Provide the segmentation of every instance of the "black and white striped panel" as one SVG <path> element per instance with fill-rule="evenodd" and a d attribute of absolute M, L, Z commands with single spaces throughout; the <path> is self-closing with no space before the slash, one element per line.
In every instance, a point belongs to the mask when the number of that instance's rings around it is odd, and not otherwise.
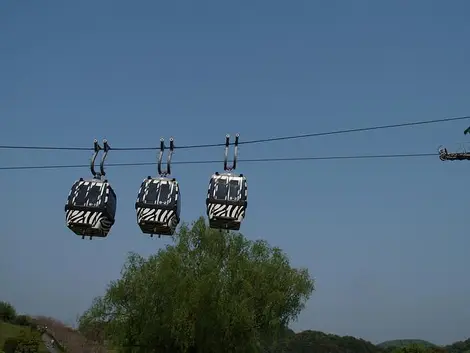
<path fill-rule="evenodd" d="M 82 210 L 67 210 L 66 213 L 66 222 L 68 227 L 74 230 L 72 225 L 79 226 L 74 228 L 81 234 L 100 234 L 104 236 L 108 234 L 113 224 L 113 222 L 106 217 L 102 212 L 97 212 Z"/>
<path fill-rule="evenodd" d="M 213 203 L 209 203 L 208 208 L 208 215 L 210 219 L 222 217 L 229 218 L 236 220 L 240 222 L 244 219 L 245 215 L 245 207 L 240 205 L 230 205 Z"/>
<path fill-rule="evenodd" d="M 176 217 L 175 211 L 171 210 L 148 208 L 143 207 L 143 208 L 137 207 L 137 218 L 139 224 L 143 222 L 147 223 L 148 222 L 155 222 L 165 224 L 170 224 L 171 218 Z"/>

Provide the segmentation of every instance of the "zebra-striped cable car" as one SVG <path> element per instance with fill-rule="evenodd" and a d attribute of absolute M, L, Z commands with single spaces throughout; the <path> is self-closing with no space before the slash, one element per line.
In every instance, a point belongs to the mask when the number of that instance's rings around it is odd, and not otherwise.
<path fill-rule="evenodd" d="M 157 178 L 148 177 L 142 181 L 135 206 L 137 217 L 137 222 L 142 232 L 151 235 L 152 238 L 154 234 L 163 235 L 173 235 L 180 221 L 181 200 L 179 184 L 176 179 L 167 177 L 171 174 L 171 160 L 174 148 L 174 141 L 171 137 L 166 171 L 162 171 L 161 165 L 165 147 L 163 138 L 160 142 L 160 151 L 158 161 L 158 172 L 161 176 Z"/>
<path fill-rule="evenodd" d="M 68 196 L 67 202 L 65 206 L 66 220 L 66 226 L 83 239 L 87 236 L 91 239 L 94 237 L 106 237 L 110 231 L 112 226 L 115 222 L 115 216 L 117 204 L 117 198 L 115 193 L 108 181 L 102 178 L 106 175 L 104 168 L 104 162 L 110 149 L 106 140 L 103 141 L 104 148 L 100 147 L 97 140 L 94 141 L 94 154 L 91 160 L 90 169 L 94 179 L 88 180 L 81 178 L 74 183 Z M 100 165 L 100 172 L 96 172 L 94 166 L 97 155 L 102 148 L 104 151 Z"/>
<path fill-rule="evenodd" d="M 242 222 L 245 216 L 247 205 L 247 181 L 243 174 L 236 175 L 231 172 L 236 169 L 238 153 L 238 143 L 239 135 L 237 134 L 235 138 L 234 151 L 234 158 L 232 167 L 227 166 L 228 161 L 229 135 L 226 136 L 224 165 L 224 173 L 215 173 L 211 176 L 206 201 L 207 213 L 209 220 L 210 228 L 232 230 L 239 230 Z"/>

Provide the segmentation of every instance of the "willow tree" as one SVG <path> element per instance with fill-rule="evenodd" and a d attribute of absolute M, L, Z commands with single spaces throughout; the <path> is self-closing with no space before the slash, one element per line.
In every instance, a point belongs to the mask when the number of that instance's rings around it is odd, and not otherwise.
<path fill-rule="evenodd" d="M 298 316 L 314 289 L 314 283 L 306 269 L 297 269 L 292 267 L 286 255 L 278 248 L 269 246 L 265 241 L 250 241 L 238 233 L 228 233 L 208 228 L 203 218 L 190 225 L 183 224 L 174 239 L 174 244 L 145 259 L 134 253 L 130 254 L 122 270 L 120 280 L 111 282 L 104 296 L 96 298 L 91 306 L 79 320 L 81 330 L 86 331 L 101 326 L 107 341 L 122 352 L 168 352 L 191 353 L 239 352 L 248 353 L 261 351 L 266 342 L 274 342 L 282 331 Z"/>

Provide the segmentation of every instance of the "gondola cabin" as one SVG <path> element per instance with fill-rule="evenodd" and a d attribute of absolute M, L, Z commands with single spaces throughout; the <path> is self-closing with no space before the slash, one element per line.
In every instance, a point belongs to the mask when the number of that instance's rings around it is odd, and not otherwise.
<path fill-rule="evenodd" d="M 117 204 L 117 200 L 116 195 L 110 184 L 105 180 L 94 179 L 90 180 L 83 180 L 82 178 L 74 183 L 69 194 L 67 204 L 65 205 L 66 219 L 66 226 L 75 233 L 83 238 L 86 236 L 93 237 L 106 237 L 110 231 L 112 226 L 115 222 L 115 216 Z"/>
<path fill-rule="evenodd" d="M 242 174 L 238 175 L 227 173 L 214 173 L 211 178 L 206 201 L 207 213 L 209 220 L 210 228 L 233 230 L 239 230 L 242 222 L 245 216 L 247 205 L 247 183 L 246 179 Z"/>
<path fill-rule="evenodd" d="M 137 217 L 137 223 L 144 234 L 173 235 L 180 220 L 181 201 L 179 184 L 175 179 L 165 178 L 153 178 L 149 177 L 142 182 L 135 205 Z"/>

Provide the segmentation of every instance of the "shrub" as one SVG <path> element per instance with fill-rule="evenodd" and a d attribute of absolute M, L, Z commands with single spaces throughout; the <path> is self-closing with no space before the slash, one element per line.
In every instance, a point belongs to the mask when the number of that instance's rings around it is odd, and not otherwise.
<path fill-rule="evenodd" d="M 3 348 L 4 353 L 35 353 L 39 352 L 40 340 L 39 334 L 37 332 L 31 331 L 22 330 L 18 336 L 14 337 L 9 337 L 5 342 Z"/>
<path fill-rule="evenodd" d="M 32 322 L 31 317 L 30 317 L 27 315 L 19 315 L 15 318 L 14 323 L 21 326 L 26 326 L 30 327 L 32 326 Z"/>
<path fill-rule="evenodd" d="M 11 337 L 5 340 L 3 348 L 4 353 L 15 353 L 16 350 L 19 344 L 19 339 L 16 337 Z"/>
<path fill-rule="evenodd" d="M 39 350 L 40 338 L 38 333 L 33 331 L 30 332 L 22 331 L 19 337 L 18 338 L 18 345 L 16 349 L 15 353 L 35 353 L 39 352 Z"/>
<path fill-rule="evenodd" d="M 14 307 L 9 303 L 4 301 L 0 301 L 0 320 L 3 321 L 8 322 L 12 322 L 15 320 L 16 316 L 16 311 Z"/>

